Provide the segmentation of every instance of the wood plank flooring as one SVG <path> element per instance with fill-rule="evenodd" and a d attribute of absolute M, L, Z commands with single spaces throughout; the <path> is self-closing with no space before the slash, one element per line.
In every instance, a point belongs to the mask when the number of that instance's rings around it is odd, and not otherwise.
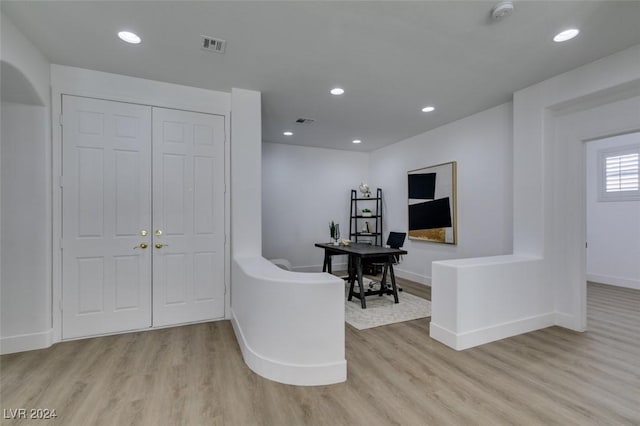
<path fill-rule="evenodd" d="M 229 321 L 225 321 L 62 343 L 44 350 L 1 356 L 1 409 L 56 408 L 56 420 L 2 420 L 2 424 L 111 425 L 405 425 L 640 425 L 640 291 L 588 284 L 588 333 L 575 333 L 556 326 L 457 353 L 428 337 L 428 318 L 360 331 L 346 325 L 347 383 L 320 387 L 298 387 L 275 383 L 255 375 L 244 364 Z M 430 288 L 402 280 L 404 290 L 430 299 Z"/>

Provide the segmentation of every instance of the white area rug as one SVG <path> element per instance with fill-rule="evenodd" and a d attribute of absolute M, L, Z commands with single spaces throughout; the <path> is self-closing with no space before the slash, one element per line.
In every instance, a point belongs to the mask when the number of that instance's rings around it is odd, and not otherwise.
<path fill-rule="evenodd" d="M 362 309 L 360 299 L 353 297 L 351 302 L 345 299 L 345 319 L 347 323 L 359 330 L 367 329 L 389 324 L 429 317 L 431 316 L 431 302 L 425 299 L 403 292 L 399 292 L 399 303 L 395 304 L 392 295 L 379 296 L 375 295 L 366 297 L 367 309 Z M 364 284 L 366 289 L 371 280 L 365 279 Z M 348 297 L 348 291 L 349 287 L 347 284 L 345 293 Z M 359 289 L 356 283 L 356 292 Z"/>

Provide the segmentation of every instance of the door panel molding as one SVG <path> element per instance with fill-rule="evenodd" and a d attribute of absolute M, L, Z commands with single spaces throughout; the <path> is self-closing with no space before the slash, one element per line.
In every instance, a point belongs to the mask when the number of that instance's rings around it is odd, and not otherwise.
<path fill-rule="evenodd" d="M 64 124 L 62 146 L 63 183 L 62 190 L 62 271 L 64 280 L 62 290 L 62 338 L 67 339 L 151 327 L 151 254 L 149 250 L 135 249 L 141 242 L 150 243 L 149 238 L 139 235 L 139 229 L 149 229 L 151 222 L 151 107 L 70 96 L 63 96 Z"/>
<path fill-rule="evenodd" d="M 153 167 L 154 173 L 153 220 L 154 228 L 163 231 L 161 236 L 154 235 L 154 243 L 166 245 L 161 248 L 154 247 L 153 274 L 154 278 L 153 325 L 160 326 L 221 318 L 225 317 L 225 267 L 224 263 L 225 241 L 225 120 L 222 116 L 153 107 Z M 202 259 L 207 255 L 209 260 L 205 268 Z M 218 260 L 217 253 L 222 253 L 222 261 Z"/>
<path fill-rule="evenodd" d="M 226 193 L 227 163 L 226 117 L 217 115 L 63 95 L 62 163 L 67 167 L 61 180 L 62 232 L 61 246 L 64 250 L 61 257 L 64 282 L 62 286 L 62 339 L 71 339 L 223 318 L 229 302 L 226 289 L 228 279 L 226 234 L 227 228 L 228 197 Z M 136 146 L 141 134 L 145 138 L 146 150 Z M 148 249 L 133 249 L 141 242 L 147 243 Z M 77 205 L 71 205 L 72 194 L 77 195 Z M 66 141 L 78 141 L 72 150 Z M 148 312 L 141 323 L 140 318 L 144 309 Z M 153 234 L 156 229 L 162 229 L 162 235 Z M 143 229 L 149 233 L 145 236 L 139 235 Z"/>
<path fill-rule="evenodd" d="M 52 301 L 51 324 L 47 346 L 62 340 L 62 253 L 63 249 L 61 208 L 63 179 L 61 175 L 62 167 L 62 134 L 64 120 L 62 106 L 62 100 L 65 95 L 93 99 L 107 100 L 136 105 L 155 106 L 184 111 L 202 112 L 223 117 L 225 130 L 224 173 L 225 183 L 230 181 L 230 142 L 231 94 L 227 92 L 214 91 L 162 82 L 57 65 L 51 65 L 51 125 L 52 148 L 47 152 L 47 159 L 51 162 L 50 179 L 47 185 L 48 201 L 51 205 L 52 221 L 47 226 L 52 248 L 51 257 L 48 262 L 51 268 L 52 288 L 47 297 Z M 230 239 L 226 238 L 224 249 L 225 311 L 225 318 L 230 320 Z M 224 234 L 230 233 L 230 191 L 225 191 L 224 220 Z M 153 229 L 147 229 L 151 234 Z M 149 330 L 145 328 L 139 331 Z"/>

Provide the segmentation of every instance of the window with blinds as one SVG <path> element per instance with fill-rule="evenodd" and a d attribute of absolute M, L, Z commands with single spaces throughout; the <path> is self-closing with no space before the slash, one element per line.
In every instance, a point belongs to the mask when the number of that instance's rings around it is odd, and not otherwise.
<path fill-rule="evenodd" d="M 605 169 L 606 179 L 606 192 L 635 191 L 639 190 L 639 159 L 640 155 L 636 152 L 631 154 L 610 156 L 606 157 Z"/>
<path fill-rule="evenodd" d="M 600 160 L 599 168 L 601 172 L 601 179 L 599 187 L 599 197 L 600 201 L 614 201 L 635 200 L 640 199 L 640 145 L 620 149 L 601 151 L 599 156 Z"/>

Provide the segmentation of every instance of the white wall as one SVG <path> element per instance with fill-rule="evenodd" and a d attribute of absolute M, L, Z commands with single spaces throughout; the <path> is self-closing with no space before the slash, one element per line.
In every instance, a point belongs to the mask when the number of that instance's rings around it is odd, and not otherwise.
<path fill-rule="evenodd" d="M 49 346 L 52 338 L 51 264 L 50 131 L 49 63 L 43 54 L 34 47 L 3 14 L 1 20 L 1 38 L 2 88 L 3 100 L 1 109 L 0 162 L 1 187 L 0 192 L 0 353 L 6 353 Z"/>
<path fill-rule="evenodd" d="M 407 232 L 407 174 L 409 170 L 450 161 L 458 161 L 457 197 L 458 207 L 458 244 L 454 246 L 406 239 L 404 247 L 410 252 L 396 269 L 399 276 L 427 284 L 431 282 L 431 262 L 437 260 L 506 254 L 512 251 L 512 104 L 502 105 L 375 151 L 371 154 L 268 143 L 263 143 L 263 218 L 263 255 L 268 258 L 288 258 L 296 270 L 308 271 L 321 269 L 322 254 L 312 243 L 328 240 L 328 223 L 332 220 L 340 223 L 342 236 L 347 236 L 349 221 L 349 191 L 363 181 L 368 182 L 373 189 L 379 186 L 383 189 L 385 241 L 389 231 Z M 339 265 L 347 261 L 336 257 L 332 260 Z"/>
<path fill-rule="evenodd" d="M 260 256 L 250 257 L 233 257 L 233 312 L 232 323 L 244 360 L 251 369 L 262 376 L 283 383 L 297 385 L 326 385 L 345 381 L 347 376 L 347 366 L 345 358 L 344 283 L 342 279 L 327 273 L 307 273 L 284 271 Z"/>
<path fill-rule="evenodd" d="M 346 369 L 344 331 L 344 281 L 327 273 L 303 273 L 283 271 L 262 257 L 261 182 L 262 151 L 260 117 L 260 92 L 232 89 L 232 139 L 231 150 L 232 224 L 231 242 L 232 246 L 232 324 L 245 361 L 252 370 L 264 377 L 287 384 L 306 385 L 323 385 L 346 381 Z M 307 221 L 305 216 L 283 218 L 290 225 Z M 282 201 L 285 206 L 295 206 L 295 193 Z M 286 193 L 292 182 L 281 182 L 280 191 Z M 319 186 L 317 176 L 310 185 L 312 193 Z M 282 170 L 276 165 L 270 169 L 276 175 Z M 307 243 L 312 247 L 313 240 Z"/>
<path fill-rule="evenodd" d="M 555 311 L 556 324 L 579 331 L 586 330 L 586 219 L 584 141 L 639 129 L 639 99 L 623 99 L 640 92 L 640 68 L 638 64 L 640 49 L 638 45 L 522 90 L 514 94 L 514 253 L 521 255 L 530 254 L 544 257 L 543 265 L 545 280 L 541 285 L 549 295 Z"/>
<path fill-rule="evenodd" d="M 323 251 L 314 247 L 315 242 L 329 242 L 329 222 L 334 221 L 340 224 L 341 238 L 348 238 L 349 226 L 350 190 L 357 189 L 361 182 L 367 182 L 369 154 L 365 153 L 268 143 L 263 143 L 262 202 L 263 255 L 267 258 L 285 258 L 291 262 L 296 271 L 318 271 L 322 269 Z M 336 256 L 332 259 L 335 268 L 345 267 L 346 259 Z"/>
<path fill-rule="evenodd" d="M 549 326 L 554 324 L 578 331 L 586 330 L 586 220 L 584 143 L 590 140 L 639 130 L 640 91 L 639 45 L 529 87 L 514 94 L 513 111 L 513 156 L 514 254 L 502 257 L 435 262 L 432 295 L 434 310 L 431 323 L 431 336 L 457 349 L 461 349 Z M 499 312 L 488 321 L 483 321 L 483 307 L 493 298 L 511 309 Z M 464 299 L 474 292 L 482 297 L 477 301 L 478 310 L 465 309 Z M 448 321 L 446 310 L 439 309 L 438 305 L 451 306 L 458 316 L 457 321 Z M 532 276 L 537 278 L 529 283 L 526 293 L 520 286 Z"/>
<path fill-rule="evenodd" d="M 235 195 L 231 200 L 231 217 L 232 257 L 243 256 L 260 256 L 262 248 L 261 193 L 261 98 L 260 92 L 238 89 L 233 89 L 231 98 L 233 115 L 231 123 L 231 132 L 233 139 L 231 147 L 231 190 Z"/>
<path fill-rule="evenodd" d="M 587 210 L 587 280 L 639 289 L 640 287 L 640 200 L 612 201 L 598 202 L 598 176 L 600 172 L 598 154 L 600 150 L 627 146 L 633 144 L 640 144 L 640 132 L 592 141 L 586 144 L 586 154 L 587 186 L 586 190 Z"/>
<path fill-rule="evenodd" d="M 51 329 L 50 306 L 50 275 L 48 270 L 50 251 L 48 245 L 49 239 L 47 223 L 48 199 L 46 152 L 47 148 L 47 109 L 41 106 L 27 105 L 3 102 L 1 120 L 1 183 L 2 205 L 1 227 L 2 233 L 1 283 L 2 309 L 0 334 L 4 338 L 41 332 Z"/>
<path fill-rule="evenodd" d="M 49 88 L 50 78 L 49 61 L 15 26 L 11 21 L 6 18 L 4 14 L 0 13 L 0 28 L 1 34 L 0 41 L 0 57 L 2 61 L 7 63 L 21 72 L 32 85 L 42 104 L 49 105 Z"/>
<path fill-rule="evenodd" d="M 438 261 L 433 263 L 432 305 L 433 309 L 430 325 L 430 336 L 456 349 L 461 350 L 535 329 L 553 325 L 554 317 L 548 294 L 541 290 L 542 270 L 541 265 L 542 259 L 515 255 L 496 256 Z"/>
<path fill-rule="evenodd" d="M 229 149 L 231 95 L 227 93 L 103 72 L 51 64 L 52 118 L 62 115 L 61 102 L 63 94 L 96 98 L 122 102 L 127 102 L 215 114 L 225 116 L 225 182 L 229 181 L 230 168 Z M 61 252 L 59 243 L 61 239 L 61 188 L 57 185 L 52 185 L 53 192 L 52 205 L 53 260 L 52 264 L 53 286 L 53 306 L 58 307 L 62 298 L 63 278 L 61 268 Z M 52 176 L 61 176 L 62 127 L 56 124 L 52 129 Z M 60 309 L 53 309 L 53 342 L 61 340 L 62 318 Z M 227 238 L 225 246 L 225 286 L 230 287 L 230 242 Z M 230 226 L 230 191 L 227 189 L 225 203 L 225 232 L 228 236 Z M 230 291 L 226 291 L 225 313 L 228 318 L 230 308 Z"/>
<path fill-rule="evenodd" d="M 375 151 L 370 155 L 371 185 L 384 188 L 385 233 L 389 231 L 407 232 L 407 172 L 410 170 L 451 161 L 457 161 L 457 185 L 458 245 L 439 244 L 407 239 L 404 246 L 409 253 L 395 270 L 398 275 L 427 284 L 431 283 L 431 262 L 437 260 L 496 255 L 512 253 L 512 104 L 507 103 Z"/>

